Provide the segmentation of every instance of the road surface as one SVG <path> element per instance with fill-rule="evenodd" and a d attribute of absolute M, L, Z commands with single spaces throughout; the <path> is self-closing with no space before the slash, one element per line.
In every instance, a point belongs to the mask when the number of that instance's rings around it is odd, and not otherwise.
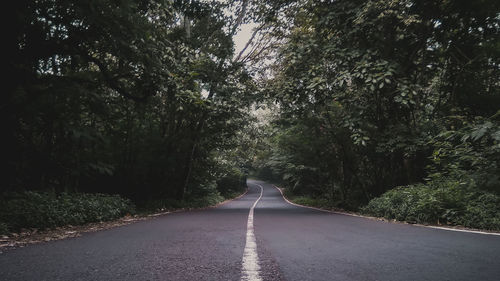
<path fill-rule="evenodd" d="M 500 236 L 457 232 L 400 224 L 377 221 L 369 219 L 330 213 L 294 206 L 285 202 L 278 190 L 270 184 L 258 181 L 249 181 L 249 191 L 245 196 L 214 209 L 175 213 L 104 231 L 84 234 L 80 237 L 32 245 L 4 252 L 0 256 L 0 280 L 231 280 L 454 280 L 500 280 Z"/>

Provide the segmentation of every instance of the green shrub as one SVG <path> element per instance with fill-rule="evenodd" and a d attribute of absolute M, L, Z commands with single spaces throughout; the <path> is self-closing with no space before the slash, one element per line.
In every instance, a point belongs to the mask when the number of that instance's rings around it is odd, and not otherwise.
<path fill-rule="evenodd" d="M 224 201 L 224 197 L 222 196 L 218 193 L 212 193 L 200 198 L 195 198 L 186 200 L 186 207 L 191 208 L 201 208 L 215 205 L 223 201 Z"/>
<path fill-rule="evenodd" d="M 465 213 L 463 215 L 457 223 L 466 226 L 470 227 L 474 227 L 486 229 L 491 229 L 500 230 L 500 196 L 495 195 L 490 193 L 486 193 L 482 192 L 475 198 L 470 198 L 471 200 L 469 204 L 467 204 Z"/>
<path fill-rule="evenodd" d="M 223 196 L 227 198 L 236 193 L 242 190 L 246 185 L 246 176 L 238 169 L 234 168 L 227 171 L 226 175 L 220 178 L 217 182 L 217 189 Z"/>
<path fill-rule="evenodd" d="M 292 202 L 301 205 L 319 208 L 327 209 L 342 210 L 346 210 L 341 207 L 339 201 L 335 201 L 330 199 L 325 196 L 318 196 L 314 197 L 309 195 L 299 195 L 295 194 L 293 188 L 284 188 L 283 191 L 286 198 Z"/>
<path fill-rule="evenodd" d="M 152 212 L 164 211 L 180 209 L 187 208 L 185 209 L 198 208 L 202 208 L 215 205 L 223 201 L 224 201 L 225 197 L 216 192 L 199 197 L 188 197 L 182 200 L 171 199 L 171 198 L 151 200 L 140 204 L 140 208 L 141 212 L 149 213 Z"/>
<path fill-rule="evenodd" d="M 215 182 L 209 182 L 193 191 L 187 192 L 184 199 L 164 198 L 160 198 L 143 202 L 139 204 L 141 212 L 148 213 L 161 211 L 181 209 L 202 208 L 215 205 L 221 202 L 226 198 L 228 198 L 227 195 L 223 196 L 218 190 Z"/>
<path fill-rule="evenodd" d="M 321 208 L 330 208 L 331 206 L 328 201 L 327 199 L 313 198 L 305 196 L 294 196 L 290 197 L 291 201 L 297 204 L 314 207 Z"/>
<path fill-rule="evenodd" d="M 500 196 L 475 188 L 473 182 L 467 181 L 461 181 L 453 179 L 433 180 L 426 184 L 419 184 L 396 188 L 385 193 L 381 196 L 370 201 L 368 205 L 361 209 L 362 213 L 374 216 L 416 223 L 443 223 L 453 225 L 461 225 L 469 227 L 496 230 L 500 230 Z"/>
<path fill-rule="evenodd" d="M 0 235 L 3 235 L 8 234 L 9 230 L 7 224 L 6 224 L 2 222 L 0 222 Z"/>
<path fill-rule="evenodd" d="M 115 195 L 73 193 L 63 193 L 59 195 L 55 195 L 50 193 L 36 192 L 28 191 L 30 192 L 14 193 L 4 197 L 0 203 L 0 224 L 4 224 L 9 231 L 18 231 L 23 228 L 47 228 L 66 225 L 78 225 L 91 222 L 106 221 L 118 218 L 128 213 L 134 213 L 135 209 L 131 201 Z"/>

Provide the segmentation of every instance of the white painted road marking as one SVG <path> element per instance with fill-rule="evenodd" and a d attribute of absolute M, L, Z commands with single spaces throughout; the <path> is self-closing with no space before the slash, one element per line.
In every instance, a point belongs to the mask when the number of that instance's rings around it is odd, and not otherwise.
<path fill-rule="evenodd" d="M 261 188 L 260 197 L 256 200 L 250 209 L 247 223 L 246 242 L 243 255 L 242 264 L 242 273 L 241 280 L 248 281 L 261 281 L 260 272 L 260 268 L 258 258 L 256 239 L 255 240 L 253 221 L 254 209 L 257 204 L 261 198 L 263 193 L 263 188 L 261 185 L 255 184 Z"/>
<path fill-rule="evenodd" d="M 312 209 L 316 210 L 335 214 L 344 215 L 362 218 L 369 219 L 377 219 L 376 217 L 372 217 L 359 215 L 355 214 L 345 213 L 334 211 L 327 210 L 319 208 L 308 206 L 297 204 L 290 201 L 285 197 L 281 189 L 279 188 L 275 185 L 273 185 L 281 194 L 284 200 L 288 203 L 295 206 Z M 488 235 L 500 236 L 500 233 L 494 232 L 488 232 L 476 230 L 460 229 L 444 227 L 426 225 L 418 224 L 410 224 L 410 225 L 419 227 L 423 227 L 443 230 L 450 231 L 479 234 Z"/>

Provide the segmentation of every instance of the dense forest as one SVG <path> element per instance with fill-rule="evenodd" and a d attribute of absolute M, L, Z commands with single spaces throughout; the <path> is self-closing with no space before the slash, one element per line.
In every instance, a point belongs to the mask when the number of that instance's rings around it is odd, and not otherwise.
<path fill-rule="evenodd" d="M 134 211 L 134 206 L 155 209 L 213 204 L 242 192 L 247 174 L 280 184 L 295 201 L 327 208 L 339 208 L 411 222 L 445 223 L 500 230 L 500 2 L 491 0 L 474 1 L 350 0 L 318 1 L 305 0 L 249 1 L 94 0 L 90 1 L 54 0 L 22 1 L 11 3 L 5 44 L 7 69 L 0 114 L 3 132 L 0 231 L 15 231 L 23 227 L 45 227 L 115 218 Z M 243 50 L 236 52 L 234 38 L 244 24 L 254 24 L 254 31 Z"/>
<path fill-rule="evenodd" d="M 251 77 L 240 62 L 233 60 L 233 36 L 243 17 L 227 15 L 222 11 L 233 8 L 233 4 L 201 1 L 118 1 L 108 0 L 86 1 L 41 0 L 37 1 L 16 1 L 9 10 L 12 19 L 9 27 L 6 90 L 1 107 L 3 135 L 2 158 L 2 193 L 5 200 L 13 201 L 3 213 L 4 220 L 15 221 L 14 213 L 22 214 L 27 205 L 36 213 L 39 207 L 30 205 L 33 196 L 46 205 L 54 204 L 50 199 L 42 200 L 38 194 L 18 195 L 19 191 L 40 191 L 54 194 L 83 193 L 118 194 L 136 203 L 147 202 L 158 205 L 169 204 L 169 200 L 192 200 L 208 197 L 217 201 L 220 195 L 229 195 L 241 189 L 243 177 L 235 150 L 238 133 L 249 124 L 248 108 L 254 99 Z"/>
<path fill-rule="evenodd" d="M 275 63 L 271 66 L 275 75 L 265 83 L 268 98 L 278 103 L 279 112 L 262 132 L 268 137 L 258 155 L 256 165 L 261 176 L 281 182 L 304 202 L 325 207 L 358 210 L 372 215 L 415 222 L 460 224 L 473 227 L 500 229 L 500 94 L 499 87 L 500 39 L 499 35 L 500 5 L 498 1 L 408 1 L 404 0 L 378 1 L 292 1 L 278 7 L 268 18 L 274 34 L 283 44 L 278 49 Z"/>

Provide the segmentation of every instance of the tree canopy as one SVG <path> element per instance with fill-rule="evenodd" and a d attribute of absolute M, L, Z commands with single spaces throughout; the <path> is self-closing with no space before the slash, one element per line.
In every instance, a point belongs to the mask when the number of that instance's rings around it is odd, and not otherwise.
<path fill-rule="evenodd" d="M 500 2 L 491 0 L 471 1 L 353 0 L 315 1 L 310 0 L 250 1 L 93 0 L 89 1 L 55 0 L 17 1 L 9 11 L 9 27 L 6 35 L 7 57 L 6 92 L 1 102 L 1 116 L 3 132 L 2 191 L 37 190 L 117 193 L 138 202 L 161 198 L 181 199 L 231 191 L 231 187 L 249 172 L 279 182 L 294 193 L 327 200 L 331 206 L 356 210 L 394 187 L 421 184 L 426 188 L 449 186 L 438 182 L 458 183 L 472 193 L 477 191 L 496 196 L 500 193 L 500 129 L 499 52 Z M 249 23 L 256 26 L 244 49 L 235 52 L 234 37 L 242 25 Z M 268 115 L 258 113 L 257 107 L 267 108 Z"/>
<path fill-rule="evenodd" d="M 424 182 L 431 184 L 434 179 L 449 178 L 488 192 L 500 193 L 499 115 L 500 103 L 499 80 L 499 4 L 495 1 L 282 1 L 263 17 L 280 28 L 270 32 L 284 44 L 277 50 L 276 62 L 272 65 L 274 76 L 266 82 L 267 96 L 277 102 L 280 114 L 273 118 L 268 133 L 271 145 L 256 162 L 265 175 L 283 182 L 297 193 L 328 199 L 332 206 L 356 210 L 370 200 L 395 187 Z"/>
<path fill-rule="evenodd" d="M 237 22 L 234 16 L 226 16 L 223 11 L 233 4 L 201 1 L 111 1 L 107 0 L 85 1 L 41 0 L 37 1 L 18 1 L 12 9 L 12 29 L 9 35 L 9 44 L 7 92 L 2 102 L 2 116 L 4 135 L 2 170 L 6 184 L 2 185 L 4 191 L 22 189 L 117 193 L 136 199 L 145 199 L 165 196 L 182 198 L 188 193 L 214 188 L 216 180 L 229 172 L 220 165 L 225 151 L 234 146 L 236 133 L 248 123 L 246 110 L 252 101 L 252 80 L 242 65 L 232 61 L 234 49 L 232 38 Z"/>

